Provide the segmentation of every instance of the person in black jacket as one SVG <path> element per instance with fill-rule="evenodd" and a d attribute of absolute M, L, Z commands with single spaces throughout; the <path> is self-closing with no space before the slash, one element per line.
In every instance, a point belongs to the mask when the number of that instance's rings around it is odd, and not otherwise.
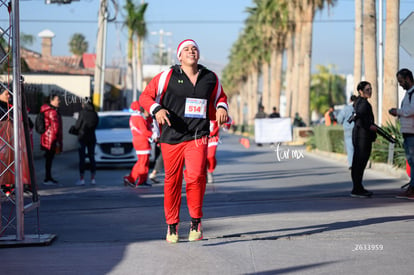
<path fill-rule="evenodd" d="M 376 132 L 377 128 L 374 124 L 374 117 L 371 105 L 367 99 L 371 97 L 372 93 L 372 88 L 370 83 L 366 81 L 363 81 L 358 84 L 357 89 L 359 94 L 354 103 L 355 114 L 349 119 L 355 121 L 352 136 L 352 140 L 354 148 L 354 151 L 352 163 L 351 175 L 353 183 L 353 188 L 351 193 L 351 197 L 365 198 L 372 196 L 373 193 L 365 189 L 362 184 L 363 174 L 370 156 L 372 147 L 372 143 L 376 138 Z"/>
<path fill-rule="evenodd" d="M 85 185 L 84 175 L 85 171 L 85 162 L 86 154 L 85 149 L 87 149 L 87 155 L 90 161 L 91 180 L 91 184 L 94 185 L 96 184 L 95 175 L 96 171 L 95 154 L 96 137 L 95 132 L 97 126 L 99 121 L 99 118 L 90 99 L 87 98 L 82 104 L 82 110 L 80 111 L 78 120 L 73 128 L 74 132 L 78 134 L 78 139 L 79 145 L 78 149 L 79 155 L 79 167 L 80 179 L 77 183 L 77 185 Z"/>

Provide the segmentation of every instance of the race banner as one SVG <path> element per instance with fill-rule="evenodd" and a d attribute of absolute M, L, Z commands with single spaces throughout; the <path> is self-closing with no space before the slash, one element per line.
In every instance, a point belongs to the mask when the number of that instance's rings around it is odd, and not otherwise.
<path fill-rule="evenodd" d="M 292 135 L 291 118 L 266 118 L 262 119 L 255 119 L 255 143 L 268 143 L 285 142 L 292 141 Z"/>

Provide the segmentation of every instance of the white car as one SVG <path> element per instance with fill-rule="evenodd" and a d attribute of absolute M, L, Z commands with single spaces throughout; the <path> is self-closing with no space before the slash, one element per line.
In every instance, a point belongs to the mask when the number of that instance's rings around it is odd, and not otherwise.
<path fill-rule="evenodd" d="M 95 160 L 97 164 L 128 163 L 135 163 L 137 160 L 137 155 L 132 143 L 132 136 L 129 124 L 131 113 L 126 111 L 108 111 L 106 112 L 98 112 L 99 119 L 99 123 L 96 130 L 96 137 L 97 141 L 95 149 Z M 155 161 L 155 144 L 151 143 L 152 149 L 150 159 L 152 163 Z"/>

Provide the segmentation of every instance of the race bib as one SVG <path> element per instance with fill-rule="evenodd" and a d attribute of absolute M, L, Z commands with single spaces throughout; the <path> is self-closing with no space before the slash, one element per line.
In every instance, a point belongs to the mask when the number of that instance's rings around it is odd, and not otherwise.
<path fill-rule="evenodd" d="M 199 118 L 206 118 L 207 104 L 207 100 L 205 99 L 191 98 L 187 98 L 186 100 L 184 117 Z"/>

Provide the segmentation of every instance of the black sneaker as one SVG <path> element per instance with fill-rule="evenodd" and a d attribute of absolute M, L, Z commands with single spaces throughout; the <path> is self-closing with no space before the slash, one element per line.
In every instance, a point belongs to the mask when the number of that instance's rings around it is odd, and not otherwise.
<path fill-rule="evenodd" d="M 358 198 L 368 198 L 372 196 L 373 194 L 373 192 L 367 190 L 364 190 L 360 191 L 352 191 L 350 195 L 351 197 Z"/>

